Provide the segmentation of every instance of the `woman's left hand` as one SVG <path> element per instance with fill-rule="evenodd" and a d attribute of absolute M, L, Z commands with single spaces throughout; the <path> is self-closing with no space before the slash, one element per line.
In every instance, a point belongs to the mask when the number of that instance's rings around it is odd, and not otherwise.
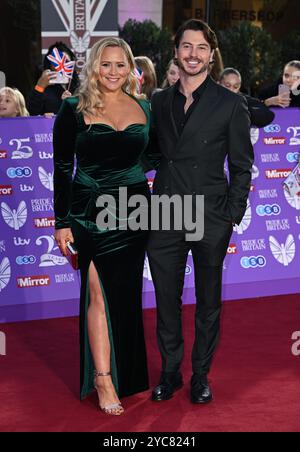
<path fill-rule="evenodd" d="M 70 91 L 66 90 L 65 90 L 62 95 L 61 98 L 63 100 L 67 98 L 72 96 L 72 93 Z"/>

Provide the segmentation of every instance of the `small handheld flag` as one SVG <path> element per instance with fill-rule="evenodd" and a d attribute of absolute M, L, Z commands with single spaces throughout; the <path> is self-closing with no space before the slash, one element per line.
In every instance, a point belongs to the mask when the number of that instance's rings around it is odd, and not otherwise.
<path fill-rule="evenodd" d="M 47 56 L 48 59 L 52 64 L 56 72 L 70 79 L 72 78 L 75 65 L 75 61 L 70 61 L 66 55 L 55 47 L 52 52 L 52 53 Z"/>
<path fill-rule="evenodd" d="M 138 80 L 140 92 L 142 92 L 142 87 L 144 80 L 144 73 L 141 69 L 136 67 L 134 70 L 134 73 Z"/>

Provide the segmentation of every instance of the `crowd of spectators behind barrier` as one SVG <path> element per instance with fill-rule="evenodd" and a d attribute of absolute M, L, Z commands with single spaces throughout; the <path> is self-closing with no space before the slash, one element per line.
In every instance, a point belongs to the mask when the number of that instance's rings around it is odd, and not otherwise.
<path fill-rule="evenodd" d="M 221 52 L 217 47 L 214 53 L 214 57 L 210 67 L 210 75 L 216 82 L 221 84 L 230 90 L 246 97 L 251 117 L 252 124 L 258 127 L 263 127 L 274 119 L 274 114 L 268 107 L 300 107 L 300 61 L 294 60 L 287 63 L 283 69 L 281 78 L 272 85 L 260 90 L 257 98 L 251 97 L 241 92 L 242 80 L 241 73 L 235 68 L 224 68 Z M 63 100 L 68 97 L 73 96 L 80 83 L 79 76 L 75 69 L 69 86 L 58 84 L 51 84 L 54 69 L 47 57 L 55 47 L 66 55 L 69 60 L 75 60 L 75 54 L 62 42 L 55 42 L 48 50 L 43 62 L 43 71 L 29 95 L 27 101 L 27 109 L 24 97 L 20 91 L 15 88 L 5 87 L 0 90 L 0 117 L 33 116 L 41 115 L 50 116 L 57 114 Z M 154 92 L 159 89 L 166 89 L 176 83 L 179 77 L 179 70 L 176 64 L 176 60 L 172 59 L 167 66 L 163 83 L 159 88 L 154 63 L 146 56 L 136 56 L 135 61 L 136 65 L 142 76 L 140 80 L 140 91 L 150 100 Z"/>

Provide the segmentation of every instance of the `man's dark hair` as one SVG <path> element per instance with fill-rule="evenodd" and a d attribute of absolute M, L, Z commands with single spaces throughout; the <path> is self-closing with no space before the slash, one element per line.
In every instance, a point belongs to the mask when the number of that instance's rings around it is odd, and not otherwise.
<path fill-rule="evenodd" d="M 194 19 L 190 19 L 181 25 L 177 31 L 174 38 L 175 46 L 178 49 L 182 38 L 185 31 L 190 30 L 203 32 L 203 34 L 206 40 L 210 45 L 211 49 L 214 50 L 218 47 L 218 43 L 217 38 L 215 32 L 211 29 L 207 23 L 201 20 Z"/>

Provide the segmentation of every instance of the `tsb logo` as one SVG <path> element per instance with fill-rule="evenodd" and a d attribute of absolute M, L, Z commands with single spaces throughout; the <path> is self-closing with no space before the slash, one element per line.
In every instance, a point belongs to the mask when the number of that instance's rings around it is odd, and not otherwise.
<path fill-rule="evenodd" d="M 263 267 L 266 265 L 266 260 L 264 256 L 253 256 L 249 257 L 245 257 L 241 258 L 241 266 L 246 269 L 252 268 Z"/>
<path fill-rule="evenodd" d="M 288 162 L 293 163 L 299 162 L 298 161 L 300 156 L 300 152 L 296 152 L 294 153 L 288 153 L 286 157 Z"/>
<path fill-rule="evenodd" d="M 7 170 L 7 176 L 10 178 L 18 178 L 29 177 L 32 175 L 32 171 L 31 168 L 27 167 L 21 168 L 22 167 L 12 168 L 12 167 Z"/>
<path fill-rule="evenodd" d="M 281 132 L 281 128 L 280 125 L 276 124 L 271 124 L 267 126 L 264 129 L 265 132 L 268 133 L 277 133 Z"/>
<path fill-rule="evenodd" d="M 257 206 L 256 211 L 257 215 L 262 216 L 266 216 L 279 215 L 281 212 L 281 208 L 278 204 L 274 204 L 272 205 L 261 205 Z"/>
<path fill-rule="evenodd" d="M 16 259 L 16 263 L 19 265 L 23 265 L 34 264 L 36 262 L 36 258 L 32 255 L 28 256 L 18 256 Z"/>

